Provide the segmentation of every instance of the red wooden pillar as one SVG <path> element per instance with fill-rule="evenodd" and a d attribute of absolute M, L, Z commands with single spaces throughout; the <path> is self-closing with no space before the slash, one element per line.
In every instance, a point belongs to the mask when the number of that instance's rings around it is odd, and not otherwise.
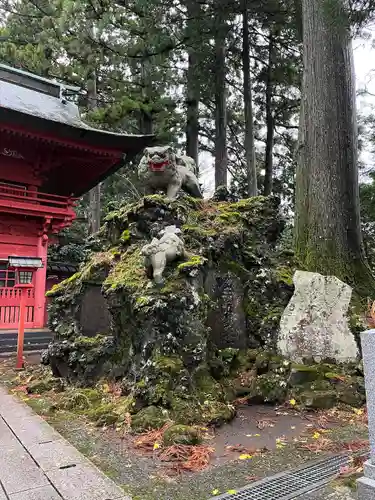
<path fill-rule="evenodd" d="M 38 269 L 35 274 L 34 282 L 35 286 L 34 290 L 35 296 L 34 319 L 34 328 L 43 328 L 45 325 L 45 318 L 46 296 L 45 298 L 46 288 L 47 262 L 48 236 L 44 234 L 38 237 L 37 250 L 37 257 L 41 258 L 42 260 L 43 267 Z"/>

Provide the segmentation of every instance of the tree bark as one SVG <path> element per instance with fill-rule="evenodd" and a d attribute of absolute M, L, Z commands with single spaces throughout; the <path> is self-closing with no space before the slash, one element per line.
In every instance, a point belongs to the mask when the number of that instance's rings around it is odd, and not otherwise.
<path fill-rule="evenodd" d="M 197 27 L 196 22 L 199 18 L 200 14 L 200 4 L 195 0 L 187 0 L 186 2 L 188 21 L 188 30 L 190 37 L 190 47 L 188 47 L 188 64 L 187 75 L 186 98 L 186 110 L 187 114 L 186 125 L 186 154 L 194 159 L 198 167 L 199 141 L 199 112 L 200 90 L 199 63 L 199 56 L 194 36 Z"/>
<path fill-rule="evenodd" d="M 227 187 L 227 167 L 228 163 L 227 146 L 227 117 L 226 94 L 226 85 L 225 81 L 226 77 L 226 31 L 227 31 L 225 19 L 221 11 L 223 7 L 219 6 L 216 19 L 215 48 L 215 62 L 214 67 L 215 89 L 215 188 L 222 186 Z"/>
<path fill-rule="evenodd" d="M 273 157 L 274 135 L 274 119 L 272 106 L 273 104 L 272 100 L 273 94 L 273 70 L 275 54 L 275 42 L 273 33 L 270 30 L 270 34 L 268 50 L 268 63 L 266 83 L 266 126 L 267 130 L 265 156 L 265 174 L 263 192 L 266 197 L 272 193 L 273 185 Z"/>
<path fill-rule="evenodd" d="M 101 185 L 99 182 L 96 186 L 89 191 L 89 212 L 88 216 L 89 228 L 89 234 L 93 234 L 99 231 L 100 227 L 101 213 Z M 97 80 L 96 73 L 97 72 L 93 71 L 90 76 L 90 83 L 88 87 L 87 95 L 88 101 L 88 110 L 95 110 L 97 107 Z"/>
<path fill-rule="evenodd" d="M 242 53 L 243 75 L 244 111 L 245 121 L 245 139 L 244 143 L 246 159 L 246 165 L 248 192 L 249 197 L 257 195 L 257 177 L 256 158 L 254 140 L 254 121 L 253 114 L 252 91 L 252 85 L 250 67 L 250 50 L 248 10 L 246 0 L 245 0 L 243 7 L 243 49 Z"/>
<path fill-rule="evenodd" d="M 334 275 L 353 286 L 362 294 L 371 295 L 375 289 L 373 279 L 364 254 L 360 223 L 357 153 L 356 107 L 352 45 L 348 25 L 343 21 L 345 14 L 343 0 L 335 0 L 338 14 L 334 19 L 327 12 L 325 0 L 303 0 L 303 33 L 304 67 L 303 93 L 300 128 L 298 164 L 296 178 L 296 199 L 295 244 L 297 258 L 306 269 L 328 275 Z"/>
<path fill-rule="evenodd" d="M 149 67 L 150 62 L 144 59 L 141 63 L 141 74 L 142 96 L 142 102 L 145 108 L 141 109 L 140 115 L 139 126 L 141 134 L 150 135 L 153 133 L 153 121 L 151 112 L 146 108 L 150 105 L 151 101 L 150 95 L 151 91 L 151 87 Z"/>

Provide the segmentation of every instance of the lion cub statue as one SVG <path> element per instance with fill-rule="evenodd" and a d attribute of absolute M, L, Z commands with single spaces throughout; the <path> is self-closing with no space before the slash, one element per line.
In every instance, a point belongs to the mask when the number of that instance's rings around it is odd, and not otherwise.
<path fill-rule="evenodd" d="M 181 234 L 181 230 L 174 225 L 166 227 L 158 233 L 158 238 L 154 238 L 150 243 L 144 246 L 141 250 L 141 254 L 144 258 L 145 265 L 148 275 L 152 274 L 155 283 L 160 287 L 163 283 L 163 273 L 168 263 L 180 257 L 185 257 L 186 254 L 183 240 L 177 235 Z"/>
<path fill-rule="evenodd" d="M 146 194 L 153 194 L 158 191 L 164 191 L 169 199 L 175 199 L 180 189 L 182 189 L 192 196 L 198 198 L 203 198 L 199 185 L 197 177 L 197 168 L 194 160 L 187 156 L 178 156 L 172 146 L 158 146 L 146 148 L 143 156 L 138 167 L 138 174 L 139 178 L 144 184 Z"/>

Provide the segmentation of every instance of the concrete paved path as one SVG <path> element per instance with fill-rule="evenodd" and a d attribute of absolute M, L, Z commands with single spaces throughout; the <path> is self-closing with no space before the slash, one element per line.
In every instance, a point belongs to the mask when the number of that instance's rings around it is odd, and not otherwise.
<path fill-rule="evenodd" d="M 5 389 L 0 386 L 0 500 L 131 500 L 112 480 L 107 477 L 72 446 L 58 433 L 26 405 L 7 393 Z"/>

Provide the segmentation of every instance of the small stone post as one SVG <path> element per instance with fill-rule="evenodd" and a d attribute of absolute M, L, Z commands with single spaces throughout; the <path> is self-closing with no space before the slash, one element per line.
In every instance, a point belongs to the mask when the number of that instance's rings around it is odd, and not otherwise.
<path fill-rule="evenodd" d="M 375 329 L 366 331 L 361 334 L 362 353 L 363 359 L 368 415 L 368 423 L 370 446 L 370 457 L 364 466 L 364 476 L 357 481 L 358 493 L 358 500 L 375 500 Z"/>

